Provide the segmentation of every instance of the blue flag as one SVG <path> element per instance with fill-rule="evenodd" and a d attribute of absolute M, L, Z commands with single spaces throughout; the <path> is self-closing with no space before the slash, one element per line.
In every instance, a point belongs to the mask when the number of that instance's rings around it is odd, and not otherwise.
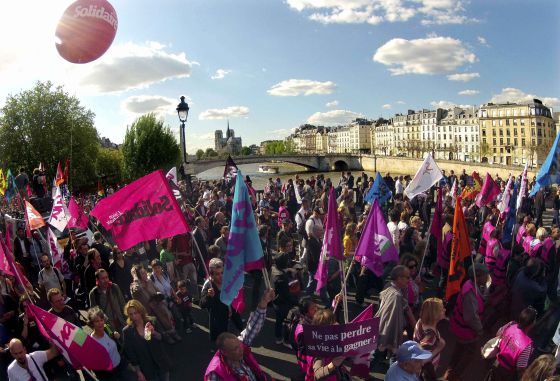
<path fill-rule="evenodd" d="M 261 268 L 264 266 L 263 252 L 258 233 L 250 197 L 247 187 L 240 170 L 236 177 L 231 224 L 227 248 L 224 260 L 224 272 L 220 300 L 227 305 L 231 305 L 239 311 L 235 304 L 242 305 L 242 292 L 240 292 L 244 283 L 244 271 Z"/>
<path fill-rule="evenodd" d="M 5 196 L 8 202 L 9 202 L 17 195 L 18 191 L 17 185 L 16 185 L 14 176 L 12 174 L 10 169 L 8 169 L 7 174 L 7 186 L 5 192 Z"/>
<path fill-rule="evenodd" d="M 546 187 L 555 184 L 560 184 L 560 171 L 559 167 L 560 159 L 560 149 L 559 145 L 560 141 L 560 132 L 556 137 L 554 142 L 544 162 L 541 167 L 536 179 L 536 183 L 531 192 L 529 196 L 533 198 L 541 187 Z"/>
<path fill-rule="evenodd" d="M 512 195 L 511 195 L 509 203 L 509 209 L 504 226 L 502 237 L 502 243 L 507 243 L 512 241 L 513 228 L 516 222 L 516 211 L 517 195 L 519 187 L 519 183 L 515 182 Z"/>
<path fill-rule="evenodd" d="M 378 171 L 372 187 L 371 188 L 365 198 L 366 202 L 371 204 L 375 201 L 373 200 L 377 200 L 381 207 L 392 197 L 392 193 L 387 186 L 384 180 Z"/>

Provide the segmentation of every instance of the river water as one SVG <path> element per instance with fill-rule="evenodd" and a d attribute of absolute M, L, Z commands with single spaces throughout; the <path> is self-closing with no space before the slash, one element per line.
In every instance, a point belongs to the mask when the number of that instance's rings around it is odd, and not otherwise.
<path fill-rule="evenodd" d="M 288 163 L 265 163 L 261 164 L 248 164 L 238 165 L 238 167 L 244 176 L 249 175 L 256 190 L 262 190 L 271 176 L 274 180 L 279 177 L 284 182 L 291 178 L 294 179 L 296 174 L 298 174 L 305 179 L 310 177 L 313 175 L 324 174 L 327 179 L 329 176 L 334 184 L 338 184 L 340 177 L 340 172 L 318 172 L 308 171 L 305 167 Z M 215 180 L 223 178 L 224 167 L 216 167 L 201 173 L 197 174 L 197 178 L 201 180 Z M 279 168 L 278 174 L 259 173 L 258 169 L 260 165 L 274 166 Z M 354 171 L 354 178 L 362 172 Z"/>

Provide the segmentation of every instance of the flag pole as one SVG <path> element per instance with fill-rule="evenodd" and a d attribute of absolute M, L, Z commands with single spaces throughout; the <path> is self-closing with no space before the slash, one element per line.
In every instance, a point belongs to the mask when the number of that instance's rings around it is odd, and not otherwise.
<path fill-rule="evenodd" d="M 342 286 L 343 299 L 344 317 L 344 322 L 348 324 L 348 312 L 347 295 L 346 284 L 345 280 L 346 280 L 343 263 L 343 260 L 338 260 L 339 265 L 341 273 L 341 280 L 343 281 Z"/>
<path fill-rule="evenodd" d="M 475 264 L 474 261 L 472 253 L 471 253 L 470 257 L 471 257 L 472 266 L 473 270 L 473 280 L 475 288 L 475 294 L 479 292 L 478 289 L 476 278 Z"/>
<path fill-rule="evenodd" d="M 195 246 L 201 260 L 202 264 L 204 268 L 207 279 L 209 279 L 210 278 L 209 271 L 207 267 L 206 263 L 202 255 L 201 251 L 195 238 L 193 233 L 191 232 L 190 231 L 190 235 L 193 242 Z"/>
<path fill-rule="evenodd" d="M 92 371 L 84 367 L 83 370 L 85 370 L 87 374 L 91 377 L 96 381 L 100 381 L 99 380 Z"/>
<path fill-rule="evenodd" d="M 435 216 L 431 218 L 430 224 L 427 232 L 426 245 L 424 249 L 424 250 L 420 266 L 418 271 L 420 272 L 419 274 L 421 277 L 422 273 L 422 270 L 425 259 L 426 256 L 429 249 L 429 240 L 432 235 L 431 232 L 433 221 Z M 436 244 L 437 246 L 437 241 Z"/>
<path fill-rule="evenodd" d="M 264 282 L 267 289 L 267 290 L 272 288 L 272 287 L 268 274 L 266 267 L 262 267 L 261 269 L 263 276 Z"/>

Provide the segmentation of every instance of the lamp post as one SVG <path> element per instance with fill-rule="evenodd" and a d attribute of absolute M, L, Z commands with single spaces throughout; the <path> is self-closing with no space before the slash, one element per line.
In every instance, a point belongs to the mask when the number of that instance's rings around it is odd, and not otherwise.
<path fill-rule="evenodd" d="M 185 95 L 180 97 L 181 102 L 178 105 L 176 109 L 178 114 L 179 119 L 181 123 L 180 129 L 180 133 L 181 147 L 183 155 L 183 165 L 187 163 L 186 141 L 185 134 L 185 123 L 187 120 L 189 110 L 189 106 L 185 101 Z"/>

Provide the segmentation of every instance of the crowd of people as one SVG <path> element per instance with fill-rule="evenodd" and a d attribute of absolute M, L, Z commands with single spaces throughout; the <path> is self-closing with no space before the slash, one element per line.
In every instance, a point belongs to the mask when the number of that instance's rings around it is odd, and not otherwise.
<path fill-rule="evenodd" d="M 404 192 L 411 177 L 385 175 L 383 180 L 393 196 L 382 207 L 392 240 L 399 253 L 399 263 L 385 263 L 383 276 L 378 276 L 353 258 L 371 206 L 366 201 L 374 177 L 343 172 L 337 182 L 322 175 L 269 180 L 262 193 L 254 191 L 250 177 L 245 178 L 252 198 L 259 236 L 272 288 L 267 290 L 262 270 L 249 271 L 252 287 L 246 292 L 249 317 L 220 301 L 232 206 L 232 188 L 229 180 L 179 183 L 184 213 L 193 233 L 144 242 L 124 251 L 112 244 L 110 235 L 92 221 L 93 238 L 71 230 L 63 251 L 67 267 L 59 269 L 52 266 L 49 247 L 39 230 L 27 237 L 24 226 L 16 226 L 11 246 L 16 260 L 33 286 L 33 302 L 77 326 L 88 326 L 92 337 L 108 350 L 114 370 L 94 372 L 99 380 L 169 380 L 172 365 L 166 353 L 192 333 L 195 323 L 192 312 L 194 303 L 208 312 L 209 337 L 213 350 L 206 373 L 194 378 L 209 380 L 268 380 L 251 351 L 251 343 L 263 326 L 268 306 L 274 312 L 274 345 L 287 348 L 296 358 L 304 380 L 350 380 L 352 358 L 319 358 L 307 355 L 302 325 L 330 325 L 342 322 L 343 281 L 354 298 L 350 303 L 361 311 L 374 301 L 375 316 L 380 319 L 377 349 L 371 355 L 370 370 L 387 375 L 385 380 L 435 380 L 441 375 L 448 380 L 470 380 L 468 368 L 489 338 L 498 342 L 488 360 L 487 380 L 556 380 L 555 342 L 560 313 L 558 296 L 559 194 L 542 188 L 534 198 L 522 197 L 511 242 L 502 242 L 506 214 L 497 208 L 497 200 L 478 208 L 472 195 L 461 200 L 473 254 L 465 263 L 467 274 L 458 294 L 446 301 L 445 292 L 453 237 L 454 195 L 450 191 L 456 183 L 458 194 L 472 185 L 472 177 L 464 172 L 457 177 L 453 171 L 428 191 L 409 201 Z M 1 355 L 2 376 L 14 381 L 62 379 L 76 377 L 76 372 L 41 334 L 24 307 L 28 297 L 8 274 L 0 274 L 0 337 L 6 349 Z M 347 278 L 342 280 L 339 262 L 329 260 L 327 286 L 317 292 L 315 276 L 320 262 L 330 188 L 335 190 Z M 443 190 L 442 236 L 443 254 L 438 256 L 436 239 L 428 232 L 438 189 Z M 542 225 L 546 201 L 552 199 L 553 219 L 551 226 Z M 94 206 L 96 197 L 82 196 L 77 198 L 86 211 Z M 442 336 L 442 326 L 447 324 L 456 342 L 450 346 Z M 494 179 L 503 191 L 507 181 L 496 175 Z M 451 360 L 442 365 L 444 354 Z"/>

